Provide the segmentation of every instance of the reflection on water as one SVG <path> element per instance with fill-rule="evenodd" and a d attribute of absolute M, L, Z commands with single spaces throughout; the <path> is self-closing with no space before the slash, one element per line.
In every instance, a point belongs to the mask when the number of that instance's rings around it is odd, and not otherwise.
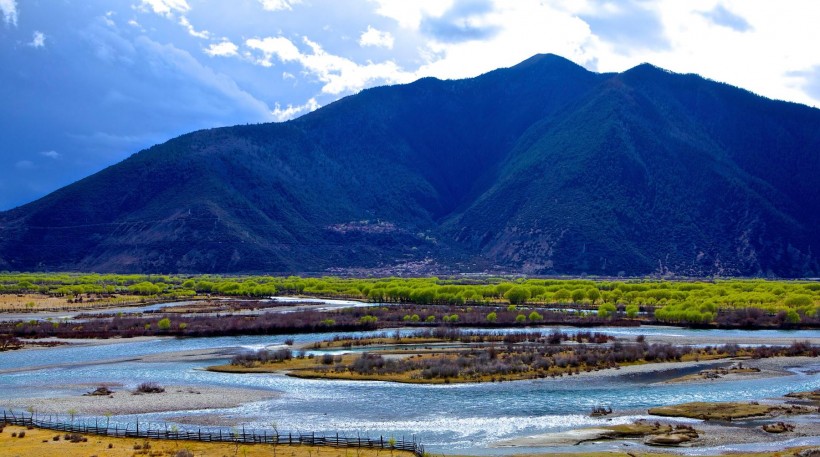
<path fill-rule="evenodd" d="M 780 396 L 788 392 L 820 388 L 820 375 L 814 372 L 779 378 L 776 383 L 766 379 L 699 384 L 655 384 L 659 380 L 675 376 L 681 372 L 664 372 L 647 375 L 597 377 L 583 377 L 498 383 L 423 386 L 375 382 L 306 380 L 271 374 L 235 375 L 204 371 L 203 367 L 221 362 L 225 358 L 206 361 L 147 362 L 128 360 L 145 355 L 204 349 L 255 347 L 282 344 L 286 338 L 292 338 L 299 344 L 322 340 L 334 334 L 303 334 L 283 336 L 254 336 L 138 341 L 99 346 L 63 347 L 44 350 L 17 351 L 0 354 L 0 370 L 10 370 L 24 366 L 45 367 L 35 371 L 6 372 L 0 375 L 0 399 L 33 396 L 78 395 L 89 390 L 84 384 L 118 382 L 130 387 L 144 381 L 159 381 L 163 384 L 208 385 L 260 388 L 282 392 L 277 398 L 237 407 L 213 411 L 189 411 L 183 415 L 215 414 L 239 419 L 241 425 L 262 430 L 275 421 L 280 430 L 337 433 L 353 436 L 357 433 L 401 437 L 418 436 L 433 452 L 468 453 L 523 452 L 521 448 L 488 448 L 496 440 L 629 421 L 642 416 L 647 407 L 693 401 L 748 400 Z M 595 329 L 613 335 L 677 335 L 683 340 L 692 335 L 717 337 L 731 336 L 736 330 L 693 330 L 663 327 Z M 633 415 L 610 422 L 607 418 L 589 418 L 588 412 L 598 405 L 607 405 L 620 412 L 631 411 Z M 139 415 L 140 421 L 172 421 L 180 412 Z M 807 338 L 800 332 L 764 331 L 760 337 Z M 339 333 L 343 336 L 365 336 L 374 332 Z M 134 418 L 122 417 L 111 419 L 129 421 Z M 744 338 L 758 333 L 743 332 Z"/>

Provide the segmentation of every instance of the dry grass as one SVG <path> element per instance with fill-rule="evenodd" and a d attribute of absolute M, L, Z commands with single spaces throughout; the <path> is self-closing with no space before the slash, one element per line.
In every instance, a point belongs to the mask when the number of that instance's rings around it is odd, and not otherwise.
<path fill-rule="evenodd" d="M 654 434 L 658 434 L 669 433 L 673 431 L 673 427 L 668 424 L 658 424 L 645 421 L 640 421 L 630 424 L 624 424 L 602 427 L 613 432 L 612 437 L 641 437 Z"/>
<path fill-rule="evenodd" d="M 391 337 L 376 337 L 372 338 L 346 339 L 341 339 L 329 341 L 323 341 L 308 346 L 315 349 L 328 348 L 342 348 L 374 346 L 403 345 L 412 344 L 416 345 L 425 344 L 453 343 L 453 341 L 447 339 L 430 337 L 403 337 L 399 338 Z M 502 337 L 497 338 L 500 341 Z"/>
<path fill-rule="evenodd" d="M 90 310 L 120 305 L 138 304 L 144 297 L 133 295 L 118 295 L 115 297 L 94 297 L 90 299 L 84 296 L 82 303 L 69 303 L 68 300 L 74 297 L 53 297 L 48 295 L 36 294 L 0 294 L 0 312 L 26 312 L 71 310 L 86 309 Z"/>
<path fill-rule="evenodd" d="M 700 402 L 693 402 L 678 405 L 653 408 L 649 409 L 648 413 L 653 415 L 673 417 L 683 417 L 708 420 L 729 420 L 763 416 L 769 415 L 772 410 L 777 408 L 767 405 L 763 405 L 751 403 L 733 402 L 716 403 Z"/>
<path fill-rule="evenodd" d="M 499 382 L 569 376 L 583 372 L 598 371 L 605 368 L 581 366 L 576 368 L 570 367 L 561 368 L 554 366 L 547 369 L 535 369 L 503 375 L 491 375 L 467 377 L 462 376 L 446 378 L 436 378 L 426 379 L 421 376 L 421 369 L 407 371 L 402 373 L 366 374 L 352 372 L 348 370 L 336 371 L 337 365 L 322 365 L 320 356 L 312 358 L 295 358 L 279 362 L 255 363 L 250 366 L 233 365 L 229 364 L 207 367 L 211 371 L 230 373 L 284 373 L 290 376 L 307 379 L 353 380 L 362 381 L 381 381 L 416 384 L 482 383 L 487 382 Z M 454 358 L 468 349 L 446 349 L 427 351 L 375 351 L 376 354 L 399 354 L 403 357 L 426 359 L 443 357 Z M 339 365 L 349 365 L 360 355 L 346 354 Z M 620 366 L 639 365 L 648 362 L 640 361 L 632 363 L 625 363 Z"/>
<path fill-rule="evenodd" d="M 146 440 L 127 438 L 113 438 L 86 434 L 87 442 L 72 443 L 64 439 L 64 434 L 49 430 L 37 429 L 28 430 L 23 427 L 7 426 L 0 436 L 0 455 L 7 457 L 88 457 L 92 456 L 105 457 L 173 457 L 184 454 L 179 451 L 189 450 L 195 457 L 282 457 L 391 457 L 413 457 L 412 452 L 398 451 L 344 448 L 338 448 L 315 446 L 277 446 L 275 455 L 273 445 L 250 445 L 227 443 L 205 443 L 186 441 Z M 25 437 L 19 438 L 10 436 L 25 431 Z M 59 441 L 54 441 L 53 436 L 60 436 Z M 147 441 L 149 448 L 144 445 Z"/>
<path fill-rule="evenodd" d="M 816 403 L 820 403 L 820 389 L 816 390 L 803 392 L 793 392 L 786 395 L 786 397 L 792 398 L 796 398 L 798 399 L 811 401 Z"/>

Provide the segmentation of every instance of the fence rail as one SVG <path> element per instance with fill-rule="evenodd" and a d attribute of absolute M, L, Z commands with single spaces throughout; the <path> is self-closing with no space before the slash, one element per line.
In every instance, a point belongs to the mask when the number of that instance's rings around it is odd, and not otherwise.
<path fill-rule="evenodd" d="M 411 452 L 420 457 L 425 456 L 424 446 L 415 440 L 396 439 L 392 438 L 385 439 L 382 435 L 377 439 L 366 437 L 351 437 L 335 435 L 292 433 L 283 434 L 244 430 L 227 432 L 222 431 L 182 430 L 167 427 L 163 428 L 151 427 L 140 429 L 140 423 L 124 427 L 120 425 L 108 426 L 108 422 L 100 426 L 98 418 L 94 423 L 84 422 L 62 422 L 40 419 L 32 414 L 3 410 L 1 423 L 22 426 L 28 426 L 70 433 L 88 434 L 128 438 L 139 438 L 165 440 L 184 440 L 206 442 L 225 442 L 249 444 L 304 445 L 340 447 L 377 448 L 389 450 L 399 450 Z"/>

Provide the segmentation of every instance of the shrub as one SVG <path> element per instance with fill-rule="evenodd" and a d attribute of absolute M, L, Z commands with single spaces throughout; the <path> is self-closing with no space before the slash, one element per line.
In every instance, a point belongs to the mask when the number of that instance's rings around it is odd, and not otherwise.
<path fill-rule="evenodd" d="M 378 318 L 374 316 L 369 315 L 365 315 L 360 318 L 359 321 L 361 324 L 366 325 L 375 326 L 375 325 L 378 320 Z"/>
<path fill-rule="evenodd" d="M 807 306 L 812 305 L 813 301 L 811 295 L 791 295 L 786 298 L 784 302 L 786 306 L 794 307 Z"/>
<path fill-rule="evenodd" d="M 639 310 L 639 306 L 635 304 L 630 304 L 625 309 L 627 317 L 632 318 L 636 317 L 638 314 Z"/>
<path fill-rule="evenodd" d="M 616 313 L 617 309 L 614 304 L 608 303 L 604 303 L 599 306 L 597 312 L 598 316 L 602 318 L 606 318 L 610 317 Z"/>
<path fill-rule="evenodd" d="M 171 322 L 169 318 L 163 318 L 157 322 L 157 326 L 159 330 L 161 330 L 165 331 L 169 330 L 171 326 Z"/>
<path fill-rule="evenodd" d="M 143 382 L 137 386 L 136 393 L 162 393 L 166 390 L 157 383 L 153 382 Z"/>

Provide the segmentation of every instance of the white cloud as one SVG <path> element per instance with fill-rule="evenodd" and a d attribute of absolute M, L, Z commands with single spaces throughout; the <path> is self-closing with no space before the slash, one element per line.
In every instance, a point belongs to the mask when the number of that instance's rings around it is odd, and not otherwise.
<path fill-rule="evenodd" d="M 378 5 L 375 13 L 393 19 L 402 27 L 415 30 L 419 29 L 423 18 L 427 16 L 432 17 L 440 17 L 453 6 L 454 0 L 373 0 Z"/>
<path fill-rule="evenodd" d="M 146 12 L 152 11 L 154 13 L 167 17 L 172 17 L 176 13 L 185 13 L 189 11 L 190 7 L 186 0 L 141 0 L 141 4 L 136 7 L 139 9 Z"/>
<path fill-rule="evenodd" d="M 294 5 L 296 5 L 302 2 L 302 0 L 259 0 L 260 4 L 262 5 L 263 9 L 270 11 L 292 10 Z"/>
<path fill-rule="evenodd" d="M 252 49 L 262 51 L 263 57 L 255 60 L 257 64 L 267 67 L 273 66 L 271 61 L 272 57 L 276 56 L 283 62 L 297 61 L 301 59 L 302 55 L 296 46 L 289 40 L 283 37 L 267 37 L 263 39 L 247 39 L 245 45 Z"/>
<path fill-rule="evenodd" d="M 6 24 L 17 25 L 17 17 L 18 19 L 16 4 L 15 0 L 0 0 L 0 12 L 2 12 L 3 18 Z"/>
<path fill-rule="evenodd" d="M 134 19 L 132 19 L 127 22 L 128 24 L 129 25 L 136 28 L 141 28 L 141 25 Z"/>
<path fill-rule="evenodd" d="M 291 119 L 305 113 L 314 111 L 320 107 L 315 98 L 310 98 L 305 104 L 296 106 L 288 104 L 286 108 L 282 109 L 279 103 L 275 103 L 275 108 L 272 112 L 272 114 L 276 120 L 280 122 Z"/>
<path fill-rule="evenodd" d="M 35 48 L 41 48 L 45 46 L 45 42 L 46 38 L 44 34 L 42 32 L 36 31 L 33 34 L 33 36 L 32 41 L 28 44 L 31 46 Z"/>
<path fill-rule="evenodd" d="M 659 15 L 669 47 L 661 49 L 637 49 L 615 50 L 606 42 L 601 41 L 595 51 L 599 71 L 622 71 L 642 62 L 648 62 L 679 73 L 696 73 L 708 78 L 729 83 L 768 97 L 815 105 L 820 102 L 805 91 L 801 80 L 793 78 L 794 72 L 804 71 L 820 64 L 820 56 L 816 52 L 814 43 L 820 42 L 820 29 L 816 25 L 816 19 L 820 13 L 820 5 L 811 0 L 795 1 L 786 9 L 774 2 L 758 1 L 733 1 L 701 0 L 697 2 L 680 2 L 673 0 L 659 0 L 652 5 Z M 719 6 L 731 11 L 737 22 L 744 22 L 746 29 L 741 31 L 716 21 L 707 14 Z"/>
<path fill-rule="evenodd" d="M 26 170 L 35 168 L 35 167 L 33 162 L 29 160 L 20 160 L 15 163 L 15 168 L 22 170 Z"/>
<path fill-rule="evenodd" d="M 518 0 L 514 2 L 502 2 L 492 10 L 469 17 L 471 27 L 494 30 L 488 38 L 457 41 L 442 41 L 434 36 L 428 37 L 424 50 L 426 62 L 420 66 L 416 72 L 418 76 L 434 76 L 440 78 L 457 78 L 472 77 L 496 68 L 512 66 L 536 54 L 543 53 L 558 54 L 581 64 L 588 64 L 593 61 L 596 38 L 591 35 L 588 25 L 575 16 L 537 0 Z"/>
<path fill-rule="evenodd" d="M 371 46 L 382 47 L 392 49 L 394 44 L 394 38 L 391 33 L 384 31 L 379 31 L 368 24 L 367 30 L 361 34 L 359 41 L 360 46 Z"/>
<path fill-rule="evenodd" d="M 40 155 L 53 159 L 57 159 L 61 157 L 61 154 L 56 151 L 52 150 L 48 150 L 50 151 L 44 151 L 40 152 Z"/>
<path fill-rule="evenodd" d="M 198 38 L 205 39 L 209 39 L 211 34 L 207 30 L 197 31 L 185 16 L 180 16 L 179 24 L 185 28 L 191 36 Z"/>
<path fill-rule="evenodd" d="M 213 43 L 203 51 L 210 56 L 228 57 L 238 55 L 238 46 L 230 41 L 225 40 L 219 43 Z"/>
<path fill-rule="evenodd" d="M 256 63 L 265 67 L 269 67 L 273 65 L 272 59 L 275 57 L 282 62 L 288 63 L 295 62 L 301 65 L 305 71 L 315 77 L 321 82 L 325 83 L 322 89 L 323 93 L 338 95 L 344 93 L 357 91 L 378 84 L 408 82 L 414 79 L 414 74 L 403 71 L 394 61 L 387 61 L 380 63 L 369 62 L 363 65 L 358 64 L 346 58 L 328 53 L 317 43 L 303 36 L 303 43 L 311 49 L 311 53 L 302 53 L 289 39 L 282 37 L 269 37 L 262 39 L 248 39 L 245 44 L 251 49 L 263 52 L 261 57 L 254 57 L 252 53 L 247 56 Z"/>

